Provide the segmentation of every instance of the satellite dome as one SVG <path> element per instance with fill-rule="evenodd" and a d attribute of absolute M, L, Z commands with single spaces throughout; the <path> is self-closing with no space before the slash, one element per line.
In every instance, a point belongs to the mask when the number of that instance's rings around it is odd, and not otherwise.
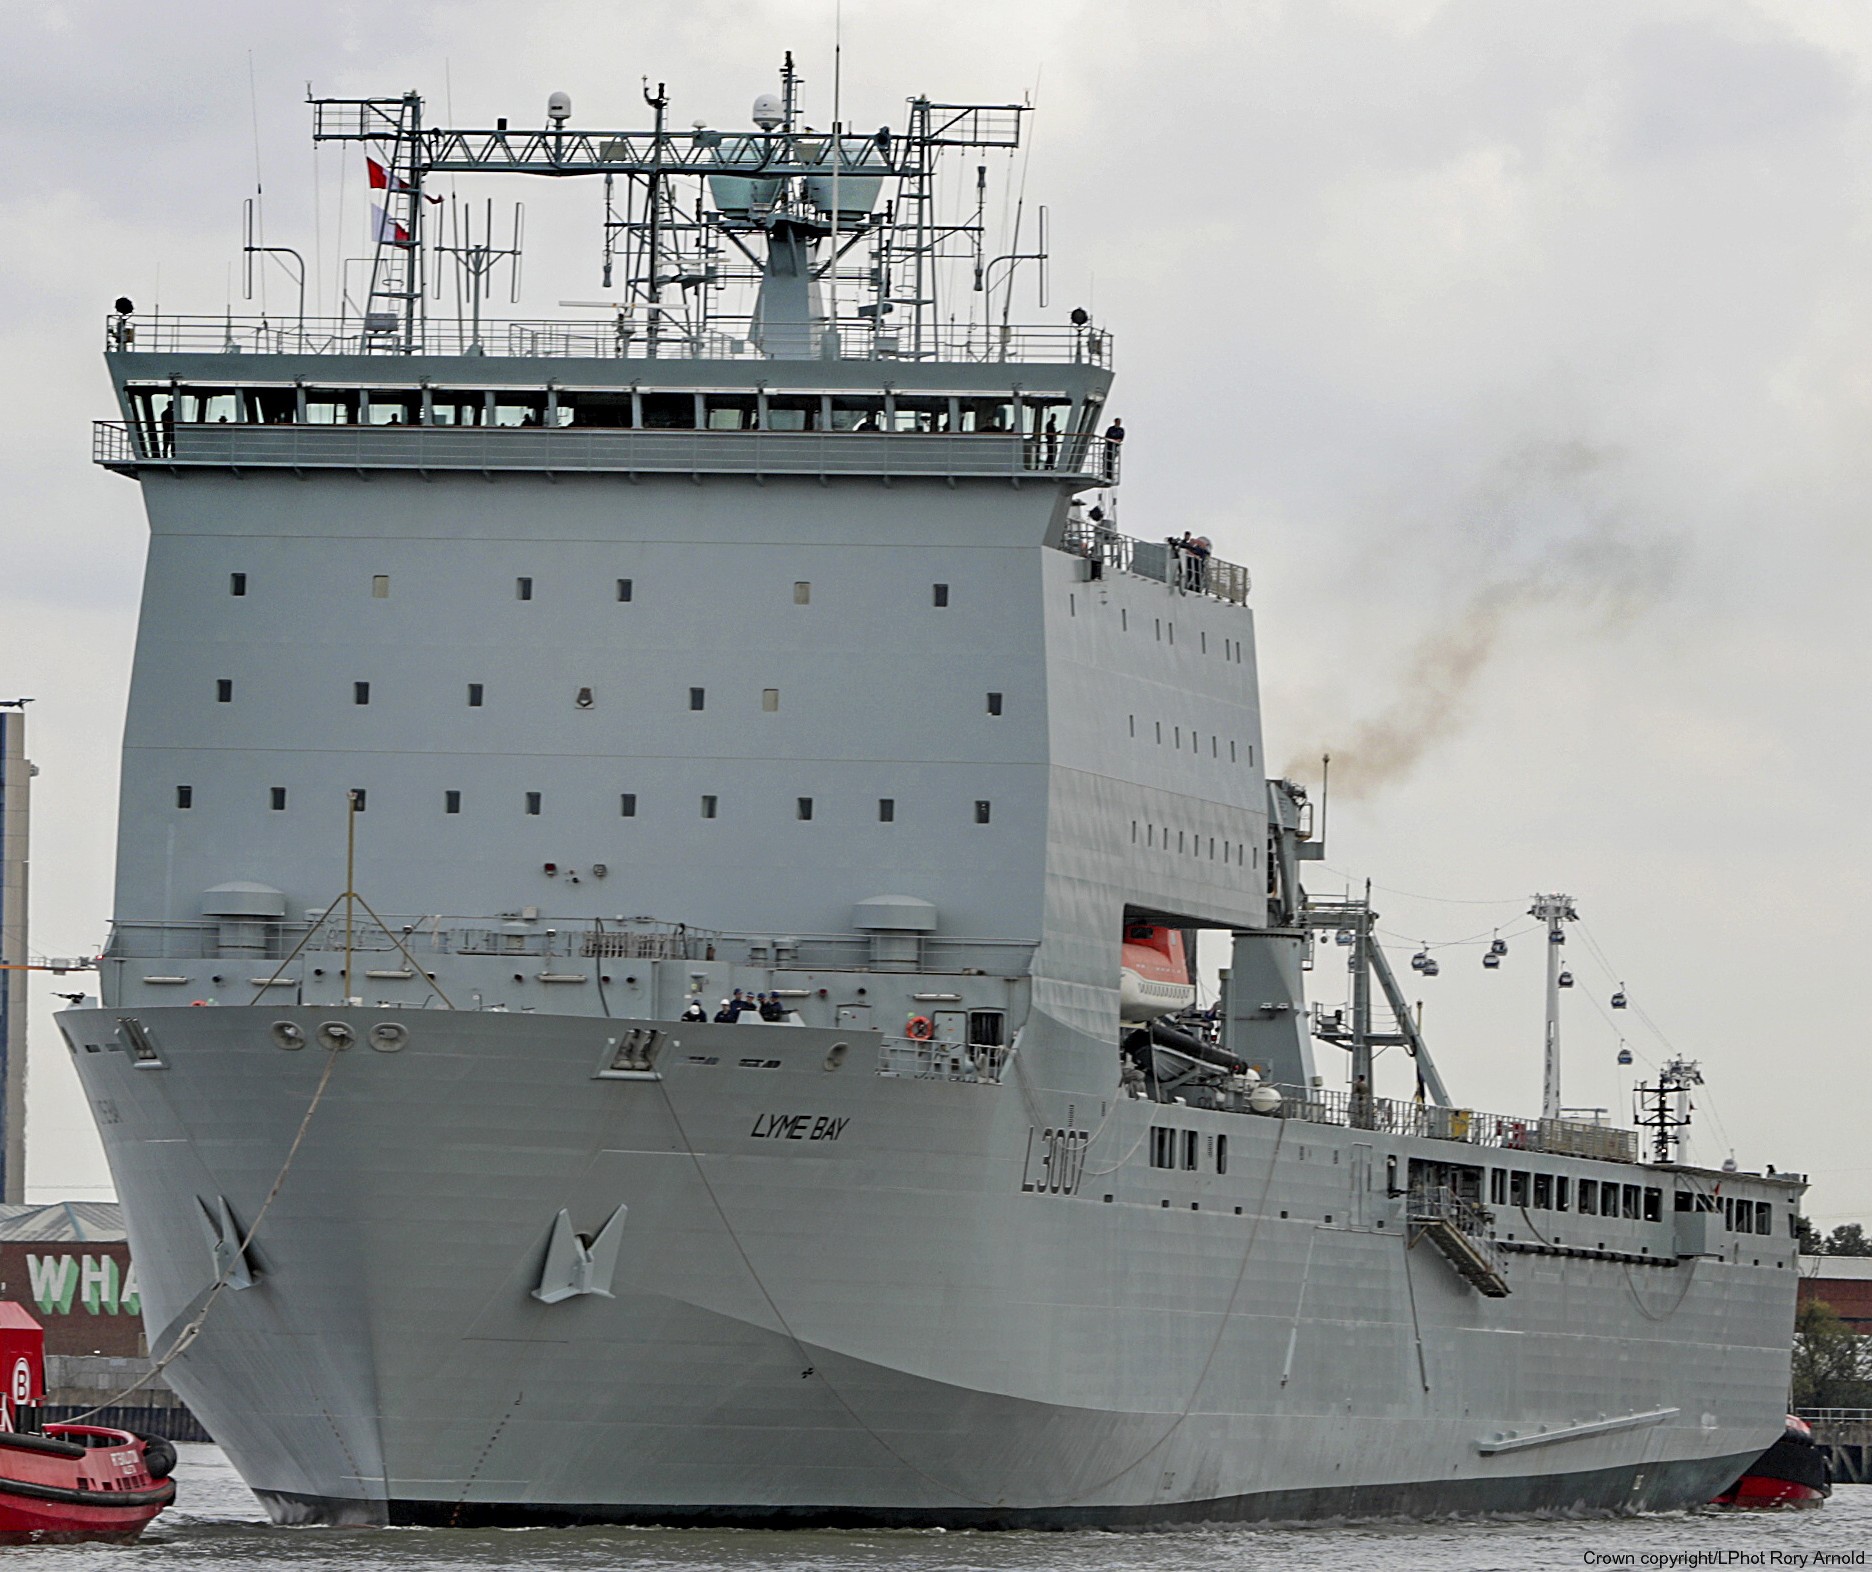
<path fill-rule="evenodd" d="M 780 99 L 772 93 L 761 93 L 754 101 L 752 112 L 752 119 L 762 130 L 771 131 L 783 125 L 784 113 Z"/>
<path fill-rule="evenodd" d="M 546 111 L 547 118 L 557 126 L 562 125 L 571 115 L 571 101 L 569 95 L 562 91 L 555 91 L 548 96 Z"/>

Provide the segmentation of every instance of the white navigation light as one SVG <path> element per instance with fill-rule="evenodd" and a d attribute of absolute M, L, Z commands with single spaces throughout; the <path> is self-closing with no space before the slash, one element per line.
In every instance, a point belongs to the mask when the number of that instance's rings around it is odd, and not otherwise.
<path fill-rule="evenodd" d="M 570 117 L 572 110 L 570 96 L 562 91 L 555 91 L 549 95 L 547 102 L 547 118 L 556 126 L 562 126 Z"/>
<path fill-rule="evenodd" d="M 753 122 L 764 131 L 771 131 L 781 126 L 784 120 L 784 109 L 778 96 L 771 93 L 763 93 L 754 100 L 752 115 Z"/>

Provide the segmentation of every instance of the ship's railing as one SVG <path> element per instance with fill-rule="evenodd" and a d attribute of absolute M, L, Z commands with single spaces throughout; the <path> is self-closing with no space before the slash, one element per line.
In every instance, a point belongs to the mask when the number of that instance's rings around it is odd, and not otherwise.
<path fill-rule="evenodd" d="M 1100 577 L 1105 572 L 1121 572 L 1162 582 L 1177 592 L 1206 595 L 1236 604 L 1246 604 L 1252 587 L 1248 568 L 1209 555 L 1190 551 L 1174 540 L 1148 541 L 1126 536 L 1104 526 L 1083 521 L 1069 522 L 1062 541 L 1063 550 L 1091 559 Z M 1116 479 L 1117 449 L 1107 443 L 1112 479 Z"/>
<path fill-rule="evenodd" d="M 1636 1132 L 1582 1121 L 1527 1119 L 1343 1091 L 1281 1086 L 1280 1118 L 1464 1143 L 1481 1147 L 1586 1157 L 1629 1163 L 1638 1162 L 1638 1140 Z"/>
<path fill-rule="evenodd" d="M 141 465 L 300 469 L 337 467 L 431 471 L 519 471 L 700 474 L 714 473 L 996 478 L 1050 477 L 1104 484 L 1118 480 L 1119 451 L 1103 438 L 1062 434 L 1055 438 L 986 433 L 737 432 L 554 427 L 181 423 L 150 433 L 120 422 L 94 422 L 93 459 L 110 468 L 134 469 Z"/>
<path fill-rule="evenodd" d="M 977 1083 L 998 1084 L 1013 1051 L 1007 1046 L 969 1045 L 885 1036 L 880 1046 L 878 1070 L 879 1075 Z"/>
<path fill-rule="evenodd" d="M 110 352 L 286 355 L 463 356 L 569 359 L 768 360 L 746 319 L 724 319 L 693 335 L 666 329 L 652 342 L 640 324 L 616 320 L 581 321 L 521 320 L 480 324 L 433 318 L 420 324 L 408 346 L 396 320 L 373 317 L 295 318 L 166 315 L 124 318 L 113 315 L 106 320 L 106 347 Z M 925 330 L 919 343 L 889 329 L 846 327 L 836 337 L 825 334 L 811 359 L 973 363 L 1070 363 L 1109 367 L 1112 353 L 1112 336 L 1101 329 L 1036 325 L 952 326 Z"/>

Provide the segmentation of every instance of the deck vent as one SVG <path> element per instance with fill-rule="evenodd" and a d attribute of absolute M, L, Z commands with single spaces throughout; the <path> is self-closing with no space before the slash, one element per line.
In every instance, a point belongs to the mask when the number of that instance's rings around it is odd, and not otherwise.
<path fill-rule="evenodd" d="M 287 910 L 284 894 L 271 886 L 247 881 L 233 881 L 212 887 L 201 896 L 201 915 L 217 922 L 217 954 L 226 957 L 266 957 L 271 951 L 274 935 Z"/>
<path fill-rule="evenodd" d="M 907 895 L 881 895 L 854 904 L 851 922 L 854 930 L 870 934 L 872 965 L 878 970 L 915 971 L 921 960 L 922 935 L 937 930 L 938 910 L 931 902 Z"/>

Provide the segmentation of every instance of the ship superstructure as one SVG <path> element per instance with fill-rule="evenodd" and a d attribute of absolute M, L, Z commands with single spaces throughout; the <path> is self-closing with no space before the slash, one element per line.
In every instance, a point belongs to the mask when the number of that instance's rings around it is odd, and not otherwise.
<path fill-rule="evenodd" d="M 660 89 L 651 131 L 577 132 L 557 94 L 539 130 L 430 128 L 418 98 L 316 102 L 316 134 L 363 144 L 384 205 L 362 309 L 336 320 L 139 319 L 126 301 L 108 325 L 120 419 L 99 424 L 97 459 L 140 480 L 152 530 L 125 748 L 117 907 L 100 1008 L 60 1016 L 125 1200 L 154 1351 L 217 1300 L 169 1375 L 278 1517 L 330 1521 L 1102 1524 L 1347 1512 L 1675 1505 L 1711 1497 L 1779 1432 L 1787 1379 L 1797 1181 L 1641 1163 L 1630 1131 L 1454 1107 L 1388 972 L 1367 903 L 1309 901 L 1298 871 L 1318 850 L 1304 793 L 1264 771 L 1247 573 L 1178 531 L 1119 532 L 1120 432 L 1107 427 L 1112 338 L 1082 312 L 1053 328 L 1011 323 L 1009 275 L 1044 263 L 935 194 L 943 157 L 1016 145 L 1024 109 L 913 101 L 902 129 L 806 131 L 790 70 L 748 131 L 670 130 Z M 485 243 L 455 321 L 428 307 L 435 179 L 500 172 L 603 180 L 610 317 L 594 325 L 484 321 Z M 1212 1022 L 1188 1014 L 1195 932 L 1231 935 L 1226 1001 Z M 1338 935 L 1353 963 L 1351 1014 L 1310 1020 L 1301 983 Z M 1390 1040 L 1417 1056 L 1420 1099 L 1378 1097 L 1371 1054 Z M 1314 1035 L 1351 1049 L 1344 1090 L 1315 1068 Z"/>

